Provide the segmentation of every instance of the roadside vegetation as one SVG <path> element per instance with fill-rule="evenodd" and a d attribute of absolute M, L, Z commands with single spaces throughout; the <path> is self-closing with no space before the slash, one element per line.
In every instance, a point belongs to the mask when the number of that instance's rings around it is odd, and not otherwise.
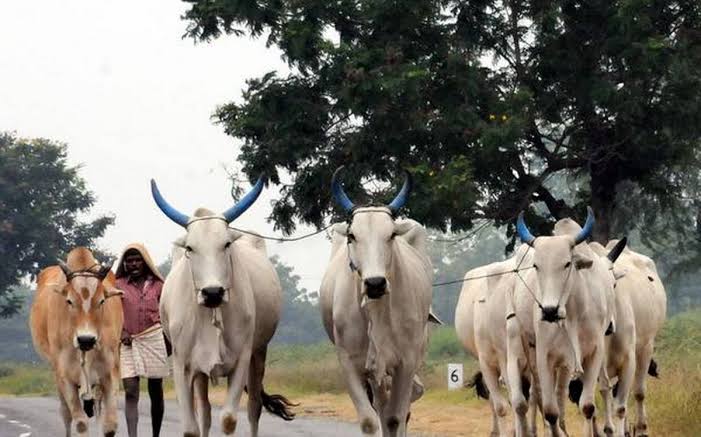
<path fill-rule="evenodd" d="M 701 309 L 678 314 L 668 321 L 658 338 L 655 358 L 659 367 L 660 379 L 648 378 L 647 408 L 651 427 L 656 434 L 664 432 L 668 436 L 701 435 L 701 358 Z M 466 381 L 477 370 L 477 362 L 462 351 L 451 326 L 433 329 L 425 363 L 421 371 L 421 377 L 426 387 L 426 395 L 414 406 L 413 423 L 414 428 L 432 435 L 486 435 L 491 425 L 490 411 L 487 402 L 476 398 L 473 390 L 447 391 L 447 363 L 463 363 Z M 265 384 L 267 392 L 284 394 L 301 405 L 297 409 L 299 415 L 325 416 L 343 420 L 354 420 L 355 413 L 347 395 L 333 348 L 329 341 L 307 345 L 274 345 L 269 352 Z M 7 362 L 0 365 L 0 395 L 53 395 L 55 391 L 53 379 L 47 364 L 23 364 Z M 576 436 L 581 428 L 578 414 L 571 405 L 567 412 L 571 429 Z M 214 394 L 215 400 L 221 397 L 222 383 Z M 172 380 L 165 386 L 172 398 Z M 628 410 L 633 413 L 635 409 L 632 399 Z"/>

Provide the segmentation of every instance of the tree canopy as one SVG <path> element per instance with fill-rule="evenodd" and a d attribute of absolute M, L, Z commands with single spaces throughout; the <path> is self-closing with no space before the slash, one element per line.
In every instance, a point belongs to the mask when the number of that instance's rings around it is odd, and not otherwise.
<path fill-rule="evenodd" d="M 9 133 L 0 133 L 0 257 L 3 261 L 0 265 L 0 315 L 9 315 L 15 312 L 21 303 L 9 289 L 27 275 L 36 275 L 41 268 L 55 264 L 58 257 L 62 257 L 76 245 L 91 246 L 114 221 L 113 217 L 102 216 L 90 221 L 83 221 L 80 216 L 88 212 L 95 202 L 95 198 L 79 174 L 79 167 L 67 164 L 66 145 L 45 139 L 23 139 Z"/>
<path fill-rule="evenodd" d="M 698 169 L 697 152 L 701 135 L 701 4 L 697 0 L 529 1 L 475 0 L 462 2 L 417 0 L 389 1 L 190 0 L 191 7 L 184 16 L 189 37 L 205 41 L 227 34 L 261 36 L 280 49 L 292 72 L 283 77 L 274 71 L 249 81 L 241 102 L 221 105 L 214 116 L 230 135 L 244 140 L 239 160 L 251 181 L 264 171 L 281 189 L 281 198 L 275 202 L 271 218 L 283 231 L 293 231 L 296 220 L 318 226 L 334 212 L 328 185 L 335 167 L 346 164 L 345 185 L 352 198 L 362 201 L 369 182 L 378 182 L 371 196 L 384 200 L 402 168 L 410 169 L 418 182 L 407 213 L 433 229 L 469 230 L 482 217 L 511 227 L 519 210 L 528 210 L 527 218 L 536 232 L 545 232 L 546 223 L 565 216 L 584 218 L 586 204 L 592 204 L 597 217 L 596 240 L 608 240 L 621 205 L 615 196 L 622 184 L 632 184 L 641 195 L 665 206 L 683 194 L 682 175 Z M 552 180 L 565 175 L 583 181 L 571 196 L 560 196 Z M 285 174 L 291 174 L 294 183 L 286 183 Z"/>

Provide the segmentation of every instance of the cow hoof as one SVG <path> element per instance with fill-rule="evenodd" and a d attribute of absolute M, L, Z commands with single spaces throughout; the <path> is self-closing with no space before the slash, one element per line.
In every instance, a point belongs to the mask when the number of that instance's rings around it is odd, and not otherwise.
<path fill-rule="evenodd" d="M 236 419 L 232 413 L 226 413 L 222 419 L 222 432 L 227 435 L 233 434 L 236 428 L 236 423 L 237 425 Z"/>
<path fill-rule="evenodd" d="M 375 434 L 377 430 L 377 427 L 372 419 L 365 417 L 361 422 L 361 430 L 363 434 Z"/>
<path fill-rule="evenodd" d="M 87 433 L 88 429 L 88 426 L 87 421 L 83 420 L 80 420 L 76 421 L 76 432 L 79 434 L 83 434 Z"/>

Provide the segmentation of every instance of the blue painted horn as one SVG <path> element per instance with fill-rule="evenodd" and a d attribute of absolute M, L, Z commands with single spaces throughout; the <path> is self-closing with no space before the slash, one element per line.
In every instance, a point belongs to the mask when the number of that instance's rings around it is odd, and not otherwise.
<path fill-rule="evenodd" d="M 400 191 L 397 195 L 388 206 L 389 209 L 394 213 L 395 213 L 405 205 L 412 188 L 412 179 L 411 175 L 408 171 L 404 170 L 405 177 L 403 185 Z"/>
<path fill-rule="evenodd" d="M 265 177 L 261 175 L 252 189 L 244 196 L 232 207 L 221 213 L 229 224 L 246 211 L 256 200 L 260 194 L 264 185 Z"/>
<path fill-rule="evenodd" d="M 189 220 L 188 216 L 178 211 L 167 202 L 161 194 L 154 179 L 151 179 L 151 190 L 154 200 L 159 208 L 166 216 L 179 225 L 186 228 Z"/>
<path fill-rule="evenodd" d="M 340 182 L 338 178 L 339 174 L 345 166 L 341 166 L 336 169 L 333 175 L 332 180 L 332 193 L 335 200 L 346 212 L 351 212 L 355 206 L 345 193 Z"/>
<path fill-rule="evenodd" d="M 523 217 L 525 212 L 521 211 L 518 216 L 516 226 L 517 231 L 520 238 L 522 242 L 527 244 L 532 245 L 535 238 L 531 233 L 525 223 Z"/>
<path fill-rule="evenodd" d="M 615 262 L 620 255 L 624 249 L 627 243 L 627 237 L 622 238 L 624 239 L 619 240 L 619 241 L 612 249 L 607 255 L 607 257 L 612 263 L 616 263 Z"/>
<path fill-rule="evenodd" d="M 593 210 L 588 205 L 587 209 L 588 213 L 587 218 L 585 224 L 582 229 L 579 233 L 575 238 L 575 245 L 576 245 L 584 241 L 591 235 L 595 221 Z"/>

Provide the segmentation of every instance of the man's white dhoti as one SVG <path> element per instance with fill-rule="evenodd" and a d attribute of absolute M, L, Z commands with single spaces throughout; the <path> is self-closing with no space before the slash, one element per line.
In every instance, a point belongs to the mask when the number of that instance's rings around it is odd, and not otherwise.
<path fill-rule="evenodd" d="M 126 346 L 122 344 L 120 348 L 120 368 L 121 378 L 127 378 L 139 376 L 149 378 L 164 378 L 169 376 L 169 366 L 167 360 L 167 355 L 163 331 L 160 324 L 157 324 L 132 337 L 131 346 Z"/>

